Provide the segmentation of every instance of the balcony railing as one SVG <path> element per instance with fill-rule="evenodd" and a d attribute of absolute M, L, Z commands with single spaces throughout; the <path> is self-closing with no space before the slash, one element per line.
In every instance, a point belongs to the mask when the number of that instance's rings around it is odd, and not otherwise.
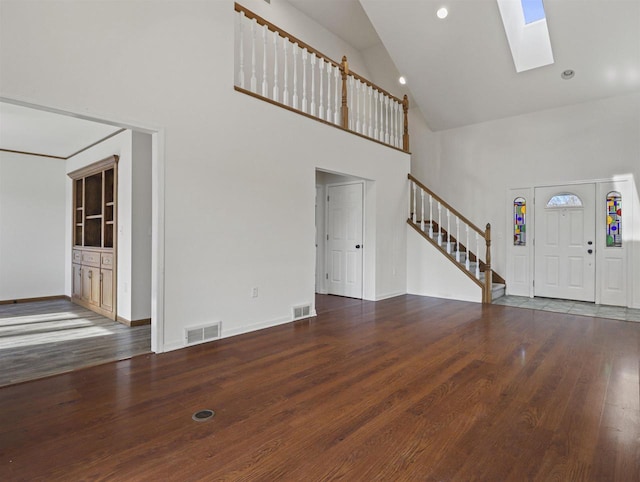
<path fill-rule="evenodd" d="M 408 100 L 406 95 L 401 100 L 350 70 L 346 56 L 338 63 L 295 37 L 242 6 L 236 3 L 235 10 L 237 14 L 236 33 L 236 50 L 235 89 L 239 91 L 386 145 L 409 152 L 408 118 Z"/>

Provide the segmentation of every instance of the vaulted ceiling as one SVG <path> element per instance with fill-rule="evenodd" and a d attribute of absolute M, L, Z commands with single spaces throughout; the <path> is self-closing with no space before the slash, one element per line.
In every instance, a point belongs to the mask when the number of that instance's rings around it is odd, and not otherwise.
<path fill-rule="evenodd" d="M 544 0 L 555 64 L 516 74 L 496 0 L 287 0 L 294 6 L 361 51 L 383 43 L 397 69 L 408 79 L 407 88 L 431 129 L 440 130 L 618 95 L 640 91 L 640 0 Z M 36 110 L 0 103 L 0 148 L 33 152 L 65 157 L 115 132 L 119 128 Z M 440 21 L 435 12 L 444 5 L 449 11 L 448 17 Z M 573 80 L 563 80 L 560 73 L 568 69 L 576 71 Z M 381 85 L 392 92 L 401 90 L 396 85 Z"/>
<path fill-rule="evenodd" d="M 327 0 L 320 2 L 313 0 L 289 0 L 298 8 L 353 45 L 360 41 L 366 47 L 372 43 L 371 26 L 384 45 L 397 68 L 408 80 L 407 86 L 430 127 L 436 131 L 623 94 L 640 91 L 640 0 L 544 0 L 555 64 L 520 73 L 516 72 L 496 0 Z M 450 15 L 441 21 L 435 14 L 441 6 L 447 7 Z M 372 25 L 366 25 L 361 17 L 351 22 L 345 21 L 345 14 L 355 18 L 364 13 Z M 568 69 L 576 71 L 572 80 L 561 79 L 561 73 Z"/>

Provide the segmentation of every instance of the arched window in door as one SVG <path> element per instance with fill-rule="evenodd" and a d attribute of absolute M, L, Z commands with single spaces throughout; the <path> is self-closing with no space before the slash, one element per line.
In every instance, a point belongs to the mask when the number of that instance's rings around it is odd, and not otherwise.
<path fill-rule="evenodd" d="M 607 198 L 606 237 L 606 247 L 622 247 L 621 226 L 621 194 L 615 190 L 607 194 Z"/>
<path fill-rule="evenodd" d="M 519 197 L 514 200 L 514 219 L 513 223 L 514 227 L 514 246 L 526 246 L 526 201 L 524 197 Z"/>

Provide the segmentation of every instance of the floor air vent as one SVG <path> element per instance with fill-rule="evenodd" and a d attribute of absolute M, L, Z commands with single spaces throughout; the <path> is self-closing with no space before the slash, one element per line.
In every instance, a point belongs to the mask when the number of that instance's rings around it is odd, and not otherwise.
<path fill-rule="evenodd" d="M 212 340 L 219 339 L 221 335 L 221 321 L 211 325 L 203 326 L 195 328 L 191 328 L 185 329 L 186 344 L 189 345 L 201 343 Z"/>
<path fill-rule="evenodd" d="M 309 305 L 302 305 L 304 306 L 299 306 L 293 307 L 293 316 L 294 320 L 297 319 L 307 318 L 310 317 L 311 310 L 311 306 Z"/>

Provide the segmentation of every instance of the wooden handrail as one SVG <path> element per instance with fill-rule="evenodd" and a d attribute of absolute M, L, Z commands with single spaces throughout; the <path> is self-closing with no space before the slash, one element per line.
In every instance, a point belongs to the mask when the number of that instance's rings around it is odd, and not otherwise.
<path fill-rule="evenodd" d="M 468 225 L 479 234 L 486 240 L 486 232 L 482 230 L 461 214 L 457 210 L 452 207 L 445 201 L 428 188 L 414 177 L 410 174 L 408 174 L 408 179 L 414 182 L 419 187 L 427 192 L 434 198 L 444 206 L 463 222 Z"/>

